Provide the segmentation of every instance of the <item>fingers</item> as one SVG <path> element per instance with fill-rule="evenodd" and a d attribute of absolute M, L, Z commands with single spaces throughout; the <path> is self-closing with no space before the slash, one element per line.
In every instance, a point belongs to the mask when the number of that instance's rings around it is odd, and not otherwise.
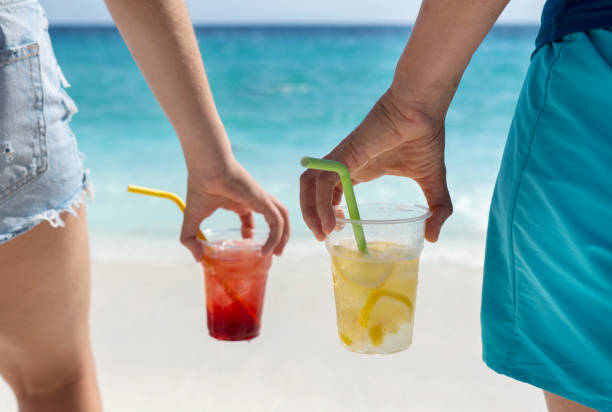
<path fill-rule="evenodd" d="M 262 255 L 266 255 L 270 253 L 281 254 L 289 238 L 290 228 L 288 211 L 279 201 L 267 193 L 243 168 L 239 167 L 234 178 L 223 189 L 224 195 L 223 206 L 235 211 L 241 217 L 243 237 L 248 232 L 252 232 L 254 225 L 253 217 L 251 212 L 261 213 L 269 226 L 269 235 L 261 250 Z"/>
<path fill-rule="evenodd" d="M 290 235 L 290 223 L 288 210 L 280 203 L 277 199 L 273 198 L 273 202 L 276 206 L 282 217 L 283 221 L 283 229 L 281 238 L 279 242 L 274 249 L 274 254 L 281 255 L 289 239 Z"/>
<path fill-rule="evenodd" d="M 244 168 L 237 163 L 233 163 L 227 170 L 222 178 L 212 182 L 197 176 L 189 180 L 187 202 L 181 235 L 181 242 L 187 246 L 198 261 L 202 259 L 203 251 L 197 237 L 199 226 L 203 219 L 210 216 L 218 207 L 234 211 L 241 219 L 241 234 L 244 239 L 252 237 L 255 224 L 253 212 L 261 213 L 269 226 L 269 235 L 261 250 L 264 255 L 274 252 L 277 256 L 281 254 L 289 238 L 290 228 L 288 211 L 279 201 L 268 194 L 248 173 Z"/>
<path fill-rule="evenodd" d="M 339 179 L 335 173 L 327 172 L 320 172 L 315 182 L 316 187 L 315 191 L 316 197 L 316 208 L 317 214 L 321 223 L 321 229 L 326 238 L 333 230 L 336 222 L 334 213 L 332 208 L 333 204 L 333 199 L 335 188 L 338 183 Z"/>
<path fill-rule="evenodd" d="M 252 212 L 250 208 L 236 201 L 231 200 L 227 199 L 223 199 L 221 202 L 220 207 L 235 212 L 239 216 L 241 223 L 241 235 L 243 239 L 252 238 L 255 226 L 254 217 Z"/>
<path fill-rule="evenodd" d="M 330 172 L 325 172 L 313 170 L 308 170 L 301 175 L 300 182 L 300 202 L 303 218 L 308 227 L 319 241 L 323 240 L 334 230 L 336 223 L 336 219 L 333 207 L 339 204 L 342 198 L 342 191 L 337 174 Z"/>
<path fill-rule="evenodd" d="M 340 179 L 336 173 L 316 170 L 307 170 L 300 176 L 300 204 L 304 221 L 317 239 L 322 242 L 333 230 L 335 226 L 335 219 L 333 207 L 341 202 L 342 190 L 338 188 Z M 357 169 L 365 161 L 364 155 L 358 146 L 353 143 L 355 132 L 353 132 L 323 158 L 342 162 L 350 170 Z"/>
<path fill-rule="evenodd" d="M 251 205 L 254 211 L 263 214 L 265 220 L 269 227 L 269 232 L 268 237 L 265 243 L 262 247 L 261 252 L 264 256 L 270 253 L 281 255 L 289 239 L 290 233 L 290 229 L 289 214 L 286 208 L 276 199 L 268 195 L 260 199 L 255 199 Z M 241 215 L 242 227 L 242 234 L 244 238 L 252 237 L 252 232 L 254 228 L 254 221 L 252 213 Z"/>
<path fill-rule="evenodd" d="M 426 222 L 425 233 L 425 238 L 431 242 L 437 242 L 441 228 L 444 223 L 452 213 L 452 204 L 446 181 L 446 173 L 444 168 L 441 172 L 427 178 L 416 181 L 422 188 L 432 215 Z"/>
<path fill-rule="evenodd" d="M 273 253 L 280 256 L 289 239 L 290 233 L 290 229 L 289 214 L 286 208 L 276 199 L 268 195 L 260 199 L 255 199 L 252 205 L 254 211 L 262 213 L 269 227 L 269 234 L 267 239 L 261 250 L 262 255 Z M 242 226 L 242 234 L 243 238 L 247 238 L 252 237 L 252 233 L 255 226 L 252 212 L 248 212 L 240 215 Z"/>
<path fill-rule="evenodd" d="M 426 222 L 425 234 L 425 238 L 430 242 L 437 242 L 441 228 L 443 224 L 448 218 L 452 213 L 452 205 L 448 204 L 449 205 L 440 205 L 430 206 L 430 208 L 432 215 Z"/>
<path fill-rule="evenodd" d="M 244 239 L 253 238 L 253 231 L 255 227 L 253 213 L 250 211 L 239 215 L 241 222 L 241 234 Z"/>
<path fill-rule="evenodd" d="M 243 238 L 252 238 L 255 226 L 252 210 L 263 214 L 266 221 L 271 229 L 267 240 L 262 250 L 262 254 L 267 254 L 271 252 L 277 255 L 280 255 L 289 239 L 290 231 L 289 214 L 287 210 L 281 202 L 264 192 L 259 194 L 253 193 L 249 201 L 245 201 L 249 206 L 233 201 L 227 200 L 220 206 L 235 212 L 239 215 L 241 222 L 241 233 Z"/>
<path fill-rule="evenodd" d="M 337 184 L 335 188 L 334 189 L 332 200 L 332 205 L 335 206 L 339 205 L 342 199 L 343 192 L 340 184 Z"/>
<path fill-rule="evenodd" d="M 269 234 L 267 239 L 261 250 L 262 255 L 266 255 L 273 251 L 280 242 L 283 236 L 283 224 L 284 226 L 283 216 L 276 206 L 270 199 L 265 199 L 260 205 L 263 216 L 269 227 Z"/>
<path fill-rule="evenodd" d="M 308 227 L 319 241 L 325 240 L 325 235 L 321 227 L 321 222 L 317 213 L 316 198 L 316 178 L 319 172 L 314 170 L 307 170 L 300 176 L 300 205 L 304 221 Z"/>

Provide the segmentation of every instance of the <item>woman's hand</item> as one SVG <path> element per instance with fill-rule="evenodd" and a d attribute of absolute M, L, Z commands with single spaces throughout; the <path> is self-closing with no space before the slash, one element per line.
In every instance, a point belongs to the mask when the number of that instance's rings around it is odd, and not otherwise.
<path fill-rule="evenodd" d="M 233 157 L 230 143 L 216 109 L 205 71 L 198 45 L 184 0 L 105 0 L 112 15 L 136 62 L 179 137 L 188 169 L 188 186 L 187 201 L 180 241 L 187 246 L 198 261 L 202 259 L 202 247 L 196 239 L 200 223 L 217 209 L 222 208 L 234 211 L 240 216 L 244 237 L 253 227 L 253 212 L 263 214 L 270 227 L 270 233 L 261 253 L 281 253 L 289 237 L 289 222 L 287 210 L 261 187 Z"/>
<path fill-rule="evenodd" d="M 383 175 L 392 175 L 409 177 L 415 180 L 422 189 L 433 214 L 426 222 L 426 239 L 433 242 L 437 240 L 442 225 L 452 212 L 452 205 L 446 182 L 446 171 L 444 161 L 444 110 L 432 111 L 430 115 L 419 109 L 398 100 L 390 89 L 377 102 L 361 124 L 333 150 L 324 158 L 340 161 L 348 167 L 354 184 L 372 180 Z M 308 170 L 302 174 L 300 182 L 300 200 L 303 217 L 307 225 L 319 240 L 323 240 L 335 227 L 335 217 L 331 206 L 340 203 L 342 191 L 337 174 L 323 171 Z"/>
<path fill-rule="evenodd" d="M 276 199 L 264 190 L 236 160 L 232 159 L 225 165 L 205 170 L 190 170 L 188 178 L 187 201 L 181 233 L 181 242 L 190 250 L 197 261 L 202 259 L 202 247 L 197 238 L 200 223 L 217 209 L 221 208 L 233 211 L 239 215 L 242 225 L 242 235 L 247 238 L 254 227 L 253 212 L 262 214 L 269 226 L 270 232 L 267 240 L 261 250 L 262 254 L 274 253 L 280 256 L 289 238 L 289 216 L 286 208 Z"/>

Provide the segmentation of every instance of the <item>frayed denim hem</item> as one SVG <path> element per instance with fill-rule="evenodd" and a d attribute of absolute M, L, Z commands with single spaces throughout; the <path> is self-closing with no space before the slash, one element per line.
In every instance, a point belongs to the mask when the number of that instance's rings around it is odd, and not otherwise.
<path fill-rule="evenodd" d="M 93 198 L 94 194 L 94 188 L 88 177 L 89 170 L 86 170 L 83 175 L 83 182 L 80 188 L 62 204 L 56 208 L 43 211 L 27 217 L 11 218 L 14 222 L 15 229 L 8 233 L 0 234 L 0 245 L 9 241 L 33 228 L 42 222 L 47 221 L 53 227 L 61 227 L 65 226 L 61 216 L 62 213 L 66 212 L 76 217 L 77 213 L 74 209 L 78 210 L 85 200 L 85 197 Z"/>

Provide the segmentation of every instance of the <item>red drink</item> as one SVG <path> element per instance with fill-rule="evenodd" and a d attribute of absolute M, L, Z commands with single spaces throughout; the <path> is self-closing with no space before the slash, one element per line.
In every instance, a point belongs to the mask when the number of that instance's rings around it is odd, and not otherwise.
<path fill-rule="evenodd" d="M 234 341 L 254 339 L 259 334 L 267 274 L 271 264 L 272 255 L 261 256 L 259 251 L 261 244 L 249 239 L 229 241 L 216 241 L 209 239 L 204 246 L 204 261 L 207 310 L 207 322 L 209 334 L 216 339 Z"/>

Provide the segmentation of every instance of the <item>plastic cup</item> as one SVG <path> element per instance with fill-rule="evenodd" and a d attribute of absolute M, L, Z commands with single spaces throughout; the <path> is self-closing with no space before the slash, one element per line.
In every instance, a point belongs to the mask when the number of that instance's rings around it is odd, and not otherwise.
<path fill-rule="evenodd" d="M 361 220 L 348 220 L 346 206 L 336 207 L 336 228 L 326 240 L 326 247 L 331 256 L 338 331 L 341 342 L 348 349 L 354 352 L 372 354 L 382 354 L 398 352 L 406 349 L 412 344 L 419 258 L 423 248 L 425 221 L 431 214 L 426 206 L 377 203 L 373 204 L 359 204 Z M 362 227 L 367 239 L 368 254 L 360 253 L 352 228 L 355 224 Z"/>
<path fill-rule="evenodd" d="M 267 275 L 271 265 L 272 255 L 262 256 L 260 250 L 268 235 L 267 232 L 253 231 L 252 236 L 244 240 L 240 229 L 226 229 L 222 230 L 204 230 L 207 240 L 202 242 L 204 253 L 203 261 L 204 271 L 208 330 L 211 337 L 219 340 L 232 341 L 251 340 L 259 335 Z"/>

